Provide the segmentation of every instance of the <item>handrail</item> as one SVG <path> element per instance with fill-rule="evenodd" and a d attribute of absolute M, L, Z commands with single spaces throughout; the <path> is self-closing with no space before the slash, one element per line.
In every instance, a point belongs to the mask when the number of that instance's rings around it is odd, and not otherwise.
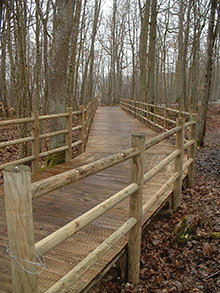
<path fill-rule="evenodd" d="M 163 140 L 175 134 L 181 130 L 181 126 L 178 126 L 174 128 L 153 138 L 148 142 L 146 142 L 145 146 L 145 150 L 146 150 L 162 141 Z"/>
<path fill-rule="evenodd" d="M 61 151 L 65 151 L 65 160 L 68 161 L 72 158 L 72 147 L 79 147 L 79 153 L 84 152 L 89 133 L 91 126 L 92 121 L 96 110 L 98 106 L 97 99 L 84 106 L 80 106 L 78 111 L 73 111 L 72 108 L 67 108 L 65 113 L 61 113 L 39 116 L 39 112 L 33 110 L 32 117 L 0 121 L 0 127 L 12 125 L 17 125 L 27 123 L 32 123 L 32 131 L 31 136 L 16 139 L 3 142 L 0 143 L 0 147 L 6 147 L 24 143 L 31 142 L 32 144 L 32 152 L 28 159 L 29 160 L 22 159 L 18 159 L 11 162 L 5 163 L 0 165 L 0 171 L 10 165 L 18 164 L 22 161 L 23 162 L 32 161 L 32 168 L 33 172 L 39 171 L 40 165 L 39 159 L 52 154 L 57 153 Z M 49 119 L 65 119 L 66 128 L 61 130 L 54 131 L 52 132 L 39 134 L 39 121 L 51 120 Z M 50 150 L 49 151 L 41 152 L 41 140 L 57 136 L 65 134 L 65 145 L 61 147 Z M 72 116 L 74 115 L 80 117 L 79 121 L 80 125 L 72 127 Z M 79 131 L 78 140 L 72 143 L 72 132 Z"/>
<path fill-rule="evenodd" d="M 139 117 L 139 118 L 142 122 L 143 120 L 147 122 L 149 126 L 153 126 L 154 130 L 159 129 L 164 131 L 168 129 L 168 124 L 175 124 L 176 122 L 168 117 L 170 111 L 180 117 L 184 117 L 186 120 L 190 119 L 192 113 L 188 112 L 174 109 L 164 106 L 157 105 L 155 104 L 151 104 L 139 101 L 130 100 L 126 99 L 121 99 L 120 104 L 121 104 L 121 108 L 130 114 L 131 114 L 135 117 Z M 163 121 L 163 125 L 161 125 L 162 120 Z"/>
<path fill-rule="evenodd" d="M 137 222 L 136 218 L 131 217 L 119 228 L 109 237 L 92 252 L 70 271 L 56 283 L 50 288 L 45 292 L 47 293 L 62 292 L 66 292 L 66 290 L 88 270 L 94 263 L 108 252 L 110 248 L 111 248 L 126 234 L 134 227 Z"/>
<path fill-rule="evenodd" d="M 177 149 L 169 155 L 158 164 L 152 169 L 146 173 L 144 175 L 144 183 L 146 183 L 156 175 L 171 162 L 175 158 L 179 155 L 180 155 L 181 151 Z"/>
<path fill-rule="evenodd" d="M 104 158 L 80 167 L 71 170 L 42 180 L 31 184 L 32 196 L 33 199 L 48 193 L 52 191 L 62 187 L 66 185 L 95 174 L 99 172 L 131 158 L 139 154 L 139 149 L 132 148 L 122 152 L 118 153 Z"/>
<path fill-rule="evenodd" d="M 35 248 L 39 253 L 43 255 L 53 249 L 71 236 L 72 236 L 77 232 L 99 217 L 105 213 L 120 202 L 125 199 L 138 190 L 138 184 L 133 183 L 123 189 L 109 198 L 85 213 L 76 219 L 57 230 L 43 239 L 36 243 Z"/>

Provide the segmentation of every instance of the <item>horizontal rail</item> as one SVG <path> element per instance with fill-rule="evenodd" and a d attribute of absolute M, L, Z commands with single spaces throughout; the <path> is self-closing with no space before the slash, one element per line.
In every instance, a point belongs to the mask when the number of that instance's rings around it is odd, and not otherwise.
<path fill-rule="evenodd" d="M 187 128 L 191 126 L 196 124 L 196 121 L 192 120 L 190 121 L 185 123 L 185 128 Z"/>
<path fill-rule="evenodd" d="M 69 116 L 69 113 L 60 113 L 56 114 L 51 114 L 47 115 L 39 116 L 39 120 L 41 120 L 39 121 L 52 119 L 59 118 L 64 118 Z"/>
<path fill-rule="evenodd" d="M 162 120 L 164 120 L 166 118 L 162 116 L 157 114 L 155 114 L 153 115 L 157 117 L 155 118 L 158 118 Z"/>
<path fill-rule="evenodd" d="M 100 245 L 92 252 L 70 271 L 56 283 L 50 288 L 45 292 L 48 293 L 62 293 L 66 291 L 75 282 L 99 259 L 106 254 L 109 250 L 111 248 L 124 236 L 134 227 L 137 222 L 136 218 L 131 217 L 119 228 L 109 237 Z"/>
<path fill-rule="evenodd" d="M 183 172 L 185 172 L 188 167 L 193 163 L 193 159 L 191 158 L 187 160 L 183 165 Z"/>
<path fill-rule="evenodd" d="M 153 205 L 158 201 L 162 194 L 164 194 L 177 179 L 181 175 L 177 172 L 173 174 L 162 186 L 152 197 L 151 199 L 146 202 L 143 206 L 143 215 L 152 208 Z"/>
<path fill-rule="evenodd" d="M 81 115 L 82 113 L 82 111 L 74 111 L 73 110 L 72 115 Z"/>
<path fill-rule="evenodd" d="M 17 119 L 9 120 L 0 121 L 0 126 L 6 126 L 16 124 L 18 124 L 32 122 L 34 121 L 34 118 L 30 117 L 31 118 L 21 118 Z"/>
<path fill-rule="evenodd" d="M 145 143 L 145 150 L 146 150 L 160 142 L 169 137 L 180 131 L 182 128 L 182 126 L 178 126 L 174 128 L 173 128 L 170 130 L 166 131 L 166 132 L 159 135 L 153 138 L 149 141 Z"/>
<path fill-rule="evenodd" d="M 152 169 L 146 173 L 144 175 L 144 183 L 146 183 L 156 175 L 165 167 L 176 157 L 179 155 L 180 155 L 181 151 L 179 150 L 175 150 Z"/>
<path fill-rule="evenodd" d="M 68 149 L 68 146 L 64 146 L 62 147 L 57 148 L 44 152 L 40 153 L 39 156 L 40 158 L 50 155 L 54 153 L 60 152 Z"/>
<path fill-rule="evenodd" d="M 176 126 L 176 121 L 168 118 L 166 118 L 166 121 L 172 124 L 175 124 Z"/>
<path fill-rule="evenodd" d="M 178 112 L 180 111 L 172 108 L 166 108 L 167 110 L 168 111 L 176 113 L 180 113 Z"/>
<path fill-rule="evenodd" d="M 191 140 L 186 142 L 183 146 L 184 151 L 186 148 L 187 150 L 187 148 L 195 143 L 195 140 L 193 139 Z"/>
<path fill-rule="evenodd" d="M 29 142 L 34 141 L 34 137 L 25 137 L 27 138 L 23 138 L 9 141 L 0 143 L 0 147 L 5 147 L 18 144 Z"/>
<path fill-rule="evenodd" d="M 56 136 L 68 133 L 68 130 L 64 130 L 66 129 L 58 131 L 57 131 L 49 133 L 39 135 L 39 139 L 43 139 L 48 138 L 55 136 Z"/>
<path fill-rule="evenodd" d="M 165 128 L 157 123 L 154 123 L 154 125 L 160 129 L 164 130 L 163 129 Z"/>
<path fill-rule="evenodd" d="M 108 199 L 96 206 L 79 217 L 46 237 L 38 242 L 35 247 L 38 252 L 43 255 L 51 250 L 83 228 L 96 219 L 105 213 L 126 198 L 138 190 L 138 184 L 133 183 L 123 189 L 119 192 L 115 194 Z"/>
<path fill-rule="evenodd" d="M 78 140 L 80 141 L 77 141 L 71 144 L 71 147 L 74 147 L 79 145 L 82 144 L 82 140 Z"/>
<path fill-rule="evenodd" d="M 109 156 L 86 165 L 77 168 L 54 176 L 40 181 L 32 184 L 32 194 L 33 198 L 41 196 L 61 187 L 65 186 L 65 185 L 70 183 L 75 182 L 83 178 L 87 177 L 105 169 L 113 166 L 139 154 L 139 150 L 135 148 L 131 148 L 123 152 Z"/>
<path fill-rule="evenodd" d="M 36 158 L 34 156 L 30 156 L 25 158 L 20 159 L 7 163 L 0 165 L 0 170 L 4 169 L 5 168 L 10 166 L 22 164 L 33 160 Z"/>
<path fill-rule="evenodd" d="M 72 130 L 73 131 L 79 130 L 82 129 L 82 125 L 78 125 L 80 126 L 73 127 Z"/>

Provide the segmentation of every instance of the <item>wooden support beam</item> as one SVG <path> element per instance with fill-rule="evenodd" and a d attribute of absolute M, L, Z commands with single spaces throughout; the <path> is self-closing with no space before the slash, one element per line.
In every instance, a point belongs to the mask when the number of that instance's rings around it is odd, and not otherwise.
<path fill-rule="evenodd" d="M 79 122 L 82 127 L 79 133 L 79 140 L 83 141 L 82 142 L 82 144 L 80 146 L 80 153 L 83 153 L 85 149 L 85 136 L 84 138 L 85 134 L 85 121 L 84 117 L 85 119 L 84 110 L 84 105 L 80 105 L 79 108 L 81 112 L 80 118 L 80 122 Z"/>
<path fill-rule="evenodd" d="M 37 287 L 36 266 L 29 262 L 35 262 L 35 248 L 34 244 L 33 221 L 32 209 L 31 186 L 31 181 L 30 168 L 26 166 L 7 167 L 3 172 L 4 174 L 4 188 L 5 196 L 6 214 L 8 233 L 9 245 L 11 260 L 12 281 L 14 290 L 17 293 L 27 293 L 38 292 Z"/>
<path fill-rule="evenodd" d="M 136 284 L 139 282 L 140 264 L 140 251 L 141 241 L 142 219 L 142 201 L 143 189 L 144 167 L 144 161 L 145 139 L 145 135 L 133 135 L 131 145 L 135 148 L 139 148 L 140 154 L 132 158 L 131 171 L 131 182 L 138 184 L 138 189 L 135 193 L 130 196 L 129 217 L 133 217 L 137 220 L 137 224 L 133 227 L 129 233 L 128 246 L 128 282 Z"/>
<path fill-rule="evenodd" d="M 65 136 L 65 142 L 67 147 L 68 147 L 65 151 L 65 161 L 68 162 L 72 159 L 72 114 L 73 110 L 72 107 L 67 107 L 66 109 L 66 113 L 69 115 L 66 118 L 66 128 L 67 132 Z"/>
<path fill-rule="evenodd" d="M 164 113 L 164 132 L 168 127 L 168 122 L 167 124 L 168 120 L 167 122 L 168 114 L 167 107 L 165 104 Z"/>
<path fill-rule="evenodd" d="M 188 150 L 188 159 L 193 159 L 193 160 L 192 164 L 188 167 L 187 174 L 187 184 L 189 188 L 192 188 L 194 183 L 195 169 L 195 161 L 196 147 L 197 141 L 196 132 L 197 134 L 196 127 L 196 123 L 192 125 L 191 124 L 189 136 L 189 140 L 194 140 L 194 144 L 191 145 Z M 191 120 L 196 122 L 197 120 L 198 115 L 196 114 L 192 114 L 191 116 Z"/>
<path fill-rule="evenodd" d="M 34 137 L 34 141 L 32 143 L 32 154 L 34 157 L 32 168 L 33 173 L 35 173 L 39 171 L 39 154 L 40 150 L 39 139 L 39 112 L 37 111 L 33 111 L 32 114 L 32 118 L 34 118 L 34 122 L 32 124 L 32 136 Z"/>
<path fill-rule="evenodd" d="M 184 144 L 184 119 L 182 118 L 178 118 L 176 123 L 177 127 L 180 126 L 181 128 L 181 130 L 180 131 L 176 133 L 176 148 L 178 151 L 179 149 L 181 153 L 176 157 L 175 162 L 174 171 L 175 173 L 179 173 L 180 175 L 174 183 L 173 192 L 173 198 L 172 205 L 173 211 L 176 211 L 178 207 L 179 207 L 181 203 L 182 187 L 183 166 L 183 162 Z"/>

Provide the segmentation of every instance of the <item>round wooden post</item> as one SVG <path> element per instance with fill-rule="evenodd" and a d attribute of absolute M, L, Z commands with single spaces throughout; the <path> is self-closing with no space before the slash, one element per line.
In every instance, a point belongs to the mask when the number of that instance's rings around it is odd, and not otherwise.
<path fill-rule="evenodd" d="M 32 144 L 32 153 L 34 157 L 33 163 L 32 166 L 33 173 L 37 173 L 35 172 L 39 171 L 39 136 L 39 112 L 37 111 L 33 111 L 32 114 L 33 119 L 34 117 L 34 121 L 32 125 L 32 135 L 34 138 L 34 140 Z"/>
<path fill-rule="evenodd" d="M 149 110 L 150 112 L 149 107 L 149 103 L 147 103 L 147 124 L 148 128 L 150 125 L 149 121 L 150 117 Z"/>
<path fill-rule="evenodd" d="M 88 136 L 88 129 L 89 127 L 88 122 L 89 114 L 89 110 L 88 103 L 85 107 L 85 145 L 86 147 Z"/>
<path fill-rule="evenodd" d="M 83 153 L 85 149 L 85 137 L 84 139 L 85 133 L 85 121 L 84 116 L 85 118 L 84 111 L 84 105 L 80 105 L 79 108 L 80 112 L 81 110 L 80 119 L 80 124 L 82 127 L 79 134 L 79 140 L 83 141 L 82 142 L 80 146 L 80 153 Z"/>
<path fill-rule="evenodd" d="M 183 164 L 183 155 L 184 151 L 183 147 L 184 143 L 184 119 L 182 118 L 177 118 L 176 125 L 178 126 L 182 126 L 181 130 L 180 131 L 176 133 L 176 149 L 180 150 L 182 152 L 175 158 L 174 169 L 174 173 L 177 172 L 180 174 L 180 175 L 174 183 L 173 190 L 173 204 L 172 202 L 173 211 L 176 211 L 178 207 L 179 207 L 181 203 L 182 187 Z"/>
<path fill-rule="evenodd" d="M 195 169 L 195 162 L 196 146 L 197 142 L 196 133 L 196 123 L 195 124 L 190 127 L 189 140 L 194 140 L 194 144 L 189 147 L 188 152 L 188 158 L 191 159 L 192 157 L 193 161 L 189 167 L 188 166 L 187 175 L 187 184 L 189 188 L 192 188 L 194 183 Z M 191 114 L 191 120 L 192 120 L 196 122 L 197 120 L 198 115 L 196 114 Z"/>
<path fill-rule="evenodd" d="M 156 103 L 154 100 L 154 131 L 156 131 L 156 111 L 157 113 L 156 108 Z"/>
<path fill-rule="evenodd" d="M 137 219 L 137 224 L 131 229 L 129 233 L 128 246 L 128 282 L 136 284 L 139 282 L 140 262 L 141 233 L 142 229 L 142 199 L 143 187 L 144 165 L 145 135 L 132 135 L 132 147 L 137 147 L 140 151 L 140 155 L 136 156 L 132 159 L 131 170 L 131 182 L 137 183 L 139 187 L 137 192 L 130 196 L 129 217 L 133 217 Z"/>
<path fill-rule="evenodd" d="M 67 147 L 68 145 L 68 149 L 65 152 L 65 161 L 67 162 L 71 160 L 72 158 L 72 126 L 72 111 L 73 111 L 72 107 L 68 107 L 67 106 L 66 111 L 68 115 L 66 118 L 66 130 L 68 131 L 65 136 L 66 144 Z"/>
<path fill-rule="evenodd" d="M 168 127 L 167 119 L 168 117 L 167 105 L 165 105 L 164 112 L 164 130 L 165 132 Z"/>
<path fill-rule="evenodd" d="M 19 293 L 28 293 L 37 292 L 36 266 L 27 261 L 35 262 L 35 248 L 33 226 L 32 204 L 31 189 L 31 183 L 30 168 L 26 166 L 10 166 L 3 171 L 4 175 L 4 191 L 5 195 L 6 217 L 7 221 L 9 245 L 11 260 L 12 281 L 13 283 L 14 292 Z"/>

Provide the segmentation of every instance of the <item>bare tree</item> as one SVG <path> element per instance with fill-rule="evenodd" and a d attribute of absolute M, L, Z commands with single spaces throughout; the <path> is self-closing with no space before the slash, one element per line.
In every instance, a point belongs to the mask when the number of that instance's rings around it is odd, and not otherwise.
<path fill-rule="evenodd" d="M 150 32 L 149 50 L 148 57 L 148 76 L 147 81 L 146 96 L 146 100 L 151 103 L 156 100 L 155 99 L 155 65 L 156 67 L 155 59 L 156 39 L 156 31 L 157 11 L 157 0 L 153 0 L 151 4 L 151 13 Z"/>
<path fill-rule="evenodd" d="M 149 21 L 150 5 L 150 0 L 146 0 L 145 4 L 142 8 L 140 0 L 139 1 L 139 6 L 141 22 L 140 44 L 139 47 L 139 54 L 140 74 L 140 99 L 141 101 L 145 101 L 146 95 L 146 81 L 147 75 L 146 71 L 147 55 L 147 50 L 148 30 Z"/>
<path fill-rule="evenodd" d="M 216 39 L 219 26 L 220 16 L 220 1 L 216 0 L 210 0 L 210 12 L 208 32 L 207 41 L 207 58 L 206 63 L 204 83 L 203 87 L 201 105 L 199 117 L 198 137 L 197 137 L 199 146 L 204 144 L 204 139 L 206 131 L 206 118 L 208 105 L 211 94 L 211 87 L 213 67 L 213 52 Z M 216 20 L 216 13 L 218 14 Z"/>
<path fill-rule="evenodd" d="M 49 82 L 48 86 L 49 96 L 49 112 L 54 113 L 65 112 L 66 101 L 65 99 L 66 95 L 67 75 L 69 52 L 69 46 L 71 30 L 73 21 L 73 17 L 74 1 L 68 0 L 67 1 L 57 0 L 56 2 L 57 6 L 56 9 L 57 11 L 54 20 L 54 27 L 53 36 L 54 36 L 52 48 L 51 55 L 49 70 Z M 51 147 L 57 147 L 63 144 L 64 136 L 58 136 L 51 140 Z M 63 128 L 63 125 L 60 120 L 54 120 L 51 125 L 52 129 L 57 128 L 55 129 Z"/>

